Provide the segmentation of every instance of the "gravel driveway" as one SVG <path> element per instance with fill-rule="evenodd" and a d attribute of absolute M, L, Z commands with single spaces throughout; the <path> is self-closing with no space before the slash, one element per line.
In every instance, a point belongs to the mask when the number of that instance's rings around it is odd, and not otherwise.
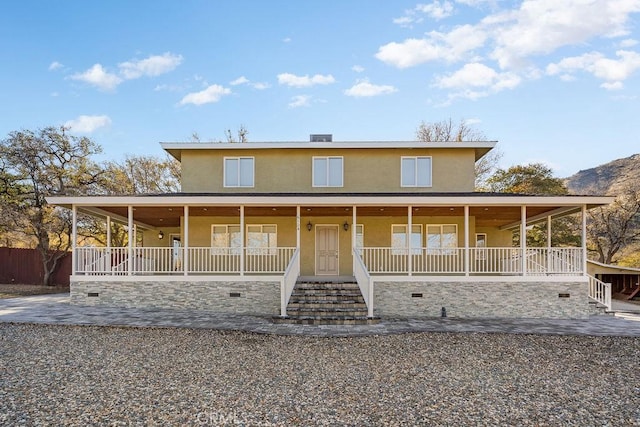
<path fill-rule="evenodd" d="M 261 335 L 242 332 L 169 328 L 128 328 L 0 324 L 0 425 L 248 425 L 537 425 L 640 425 L 640 338 L 517 335 L 470 333 L 425 333 L 343 338 Z"/>

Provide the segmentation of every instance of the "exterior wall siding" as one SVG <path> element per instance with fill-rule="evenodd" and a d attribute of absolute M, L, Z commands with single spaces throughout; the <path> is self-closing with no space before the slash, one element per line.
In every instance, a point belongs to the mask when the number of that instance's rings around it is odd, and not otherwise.
<path fill-rule="evenodd" d="M 538 281 L 516 282 L 493 282 L 489 279 L 481 282 L 456 282 L 453 277 L 450 282 L 428 282 L 376 281 L 374 285 L 374 315 L 390 318 L 440 317 L 442 306 L 446 309 L 447 317 L 466 318 L 565 318 L 574 319 L 585 318 L 589 315 L 588 292 L 587 281 L 573 281 L 551 282 Z M 412 297 L 412 294 L 422 294 L 422 297 Z M 560 299 L 559 294 L 570 294 Z"/>
<path fill-rule="evenodd" d="M 306 149 L 277 149 L 248 151 L 244 150 L 183 150 L 181 154 L 182 174 L 182 192 L 224 192 L 238 194 L 244 193 L 299 192 L 324 193 L 328 192 L 400 192 L 413 193 L 417 188 L 401 186 L 401 156 L 432 156 L 432 187 L 420 188 L 419 192 L 459 192 L 474 191 L 474 177 L 475 152 L 473 148 L 464 149 L 430 148 L 426 143 L 424 149 L 410 149 L 396 148 L 374 149 L 361 148 L 353 149 L 327 148 L 310 150 Z M 225 188 L 223 183 L 224 157 L 234 156 L 245 155 L 255 157 L 255 185 L 251 188 Z M 312 187 L 312 160 L 313 156 L 343 156 L 344 187 Z"/>
<path fill-rule="evenodd" d="M 223 281 L 187 281 L 133 281 L 129 282 L 87 281 L 72 281 L 70 288 L 71 303 L 81 305 L 100 305 L 133 308 L 156 308 L 186 310 L 200 310 L 220 313 L 262 315 L 277 315 L 280 310 L 280 281 L 251 281 L 245 282 Z M 241 296 L 230 296 L 231 293 L 239 293 Z M 90 294 L 98 294 L 98 296 L 87 296 Z"/>

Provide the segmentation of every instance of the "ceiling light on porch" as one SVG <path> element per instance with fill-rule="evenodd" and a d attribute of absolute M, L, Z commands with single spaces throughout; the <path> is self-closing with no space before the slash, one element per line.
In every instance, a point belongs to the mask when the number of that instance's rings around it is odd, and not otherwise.
<path fill-rule="evenodd" d="M 273 207 L 272 210 L 273 211 L 277 211 L 277 208 Z"/>
<path fill-rule="evenodd" d="M 204 211 L 208 211 L 208 208 L 204 207 L 201 209 Z"/>

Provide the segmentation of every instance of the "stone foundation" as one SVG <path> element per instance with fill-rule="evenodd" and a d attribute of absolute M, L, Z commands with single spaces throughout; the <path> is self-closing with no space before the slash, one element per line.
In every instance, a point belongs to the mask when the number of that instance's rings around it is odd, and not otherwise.
<path fill-rule="evenodd" d="M 404 318 L 419 317 L 441 317 L 441 308 L 445 306 L 447 317 L 468 318 L 563 318 L 574 319 L 585 318 L 589 315 L 588 292 L 588 281 L 570 279 L 565 281 L 509 281 L 503 282 L 487 280 L 481 282 L 461 281 L 394 281 L 374 281 L 374 312 L 375 316 Z"/>
<path fill-rule="evenodd" d="M 72 279 L 70 287 L 71 303 L 82 305 L 101 305 L 134 308 L 154 308 L 209 311 L 219 313 L 266 315 L 270 316 L 280 314 L 280 284 L 279 280 L 271 281 L 155 281 L 151 280 L 141 281 L 76 281 Z"/>

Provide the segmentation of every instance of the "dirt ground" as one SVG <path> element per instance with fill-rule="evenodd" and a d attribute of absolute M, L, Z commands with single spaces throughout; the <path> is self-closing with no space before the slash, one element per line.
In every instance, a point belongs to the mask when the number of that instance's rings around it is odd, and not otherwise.
<path fill-rule="evenodd" d="M 37 295 L 69 292 L 69 285 L 55 286 L 46 286 L 22 284 L 0 284 L 0 299 L 20 297 L 22 296 Z"/>

